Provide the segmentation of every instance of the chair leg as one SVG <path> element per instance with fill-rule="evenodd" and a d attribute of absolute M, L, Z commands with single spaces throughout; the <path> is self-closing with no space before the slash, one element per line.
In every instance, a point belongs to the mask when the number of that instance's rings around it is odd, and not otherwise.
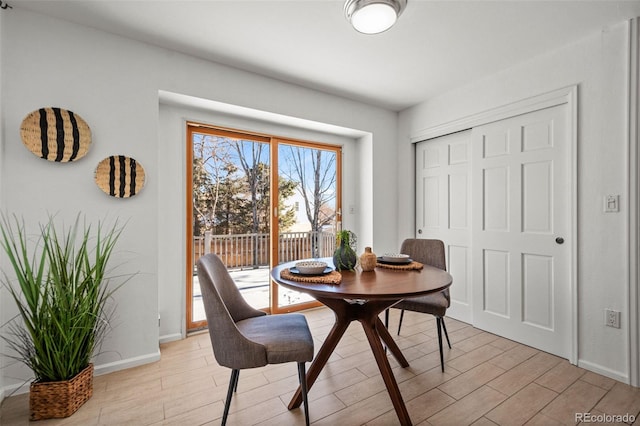
<path fill-rule="evenodd" d="M 229 410 L 230 404 L 234 391 L 237 387 L 237 385 L 239 374 L 239 369 L 232 369 L 231 376 L 228 389 L 227 398 L 226 398 L 224 410 L 221 424 L 222 426 L 226 425 L 226 422 Z"/>
<path fill-rule="evenodd" d="M 442 332 L 441 328 L 442 324 L 442 320 L 440 317 L 436 317 L 437 326 L 438 338 L 440 357 L 441 365 L 441 369 L 443 373 L 444 371 L 444 362 L 443 355 L 442 336 Z"/>
<path fill-rule="evenodd" d="M 441 317 L 441 322 L 444 333 L 448 344 L 449 349 L 451 349 L 451 346 L 445 323 L 444 318 L 445 317 Z"/>
<path fill-rule="evenodd" d="M 384 321 L 385 328 L 389 329 L 389 322 L 390 314 L 390 310 L 387 308 L 385 311 L 385 323 Z M 386 344 L 383 343 L 385 353 L 387 352 L 387 348 Z"/>
<path fill-rule="evenodd" d="M 399 322 L 397 335 L 401 334 L 400 333 L 402 323 L 405 310 L 403 308 L 401 311 Z"/>
<path fill-rule="evenodd" d="M 309 410 L 308 403 L 307 386 L 305 366 L 305 362 L 298 362 L 298 370 L 299 380 L 301 388 L 301 394 L 303 401 L 305 416 L 305 422 L 306 426 L 309 426 Z"/>

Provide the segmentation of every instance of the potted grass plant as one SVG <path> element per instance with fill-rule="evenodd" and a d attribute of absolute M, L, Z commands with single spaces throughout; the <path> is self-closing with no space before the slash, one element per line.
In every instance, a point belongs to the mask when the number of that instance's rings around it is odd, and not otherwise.
<path fill-rule="evenodd" d="M 24 221 L 15 216 L 8 218 L 3 215 L 0 221 L 0 242 L 11 266 L 12 274 L 4 273 L 2 282 L 17 305 L 18 314 L 4 326 L 8 329 L 2 335 L 12 353 L 6 355 L 25 364 L 33 371 L 34 379 L 30 387 L 30 406 L 31 420 L 68 417 L 93 395 L 93 373 L 92 356 L 96 354 L 109 328 L 109 320 L 113 313 L 113 304 L 109 302 L 112 295 L 124 282 L 110 287 L 107 276 L 107 266 L 122 230 L 117 223 L 110 227 L 105 227 L 100 223 L 94 228 L 81 221 L 79 214 L 70 228 L 59 230 L 54 225 L 52 217 L 39 227 L 39 233 L 35 242 L 28 236 Z"/>

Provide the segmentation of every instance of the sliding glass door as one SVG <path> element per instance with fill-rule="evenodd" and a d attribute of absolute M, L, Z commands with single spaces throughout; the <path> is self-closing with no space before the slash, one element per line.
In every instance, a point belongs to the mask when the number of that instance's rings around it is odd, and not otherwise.
<path fill-rule="evenodd" d="M 339 217 L 340 147 L 281 139 L 189 123 L 187 127 L 188 156 L 187 179 L 187 330 L 193 330 L 207 326 L 195 266 L 198 257 L 206 253 L 215 253 L 222 259 L 245 299 L 254 307 L 272 312 L 280 312 L 301 309 L 317 303 L 308 296 L 285 290 L 272 283 L 269 277 L 270 268 L 275 264 L 304 258 L 330 256 L 335 243 L 335 227 Z"/>

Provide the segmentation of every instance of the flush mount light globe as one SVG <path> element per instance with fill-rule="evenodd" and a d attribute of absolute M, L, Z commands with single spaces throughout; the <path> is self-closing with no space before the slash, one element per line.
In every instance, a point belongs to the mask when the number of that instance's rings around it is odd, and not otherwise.
<path fill-rule="evenodd" d="M 392 27 L 407 5 L 407 0 L 347 0 L 344 5 L 344 9 L 346 17 L 357 31 L 366 34 L 375 34 L 383 32 Z"/>

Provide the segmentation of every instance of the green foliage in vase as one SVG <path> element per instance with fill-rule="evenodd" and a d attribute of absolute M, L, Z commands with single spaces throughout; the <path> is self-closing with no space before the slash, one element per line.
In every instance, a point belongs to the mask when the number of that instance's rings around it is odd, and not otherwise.
<path fill-rule="evenodd" d="M 12 280 L 5 272 L 2 282 L 16 303 L 19 313 L 6 324 L 8 332 L 1 336 L 14 352 L 8 356 L 27 365 L 33 372 L 36 381 L 44 382 L 68 380 L 83 370 L 99 347 L 110 328 L 109 320 L 113 314 L 113 309 L 108 302 L 113 294 L 124 282 L 110 287 L 107 266 L 123 228 L 116 223 L 111 227 L 106 228 L 99 222 L 94 232 L 91 225 L 81 224 L 79 214 L 71 227 L 60 231 L 54 225 L 52 216 L 46 224 L 40 224 L 40 232 L 35 244 L 30 244 L 24 221 L 14 216 L 12 220 L 3 215 L 0 223 L 1 245 L 7 255 L 15 276 Z"/>
<path fill-rule="evenodd" d="M 357 236 L 351 231 L 347 230 L 343 230 L 336 233 L 336 249 L 333 256 L 334 265 L 337 270 L 354 270 L 358 260 L 356 253 L 357 241 Z"/>

